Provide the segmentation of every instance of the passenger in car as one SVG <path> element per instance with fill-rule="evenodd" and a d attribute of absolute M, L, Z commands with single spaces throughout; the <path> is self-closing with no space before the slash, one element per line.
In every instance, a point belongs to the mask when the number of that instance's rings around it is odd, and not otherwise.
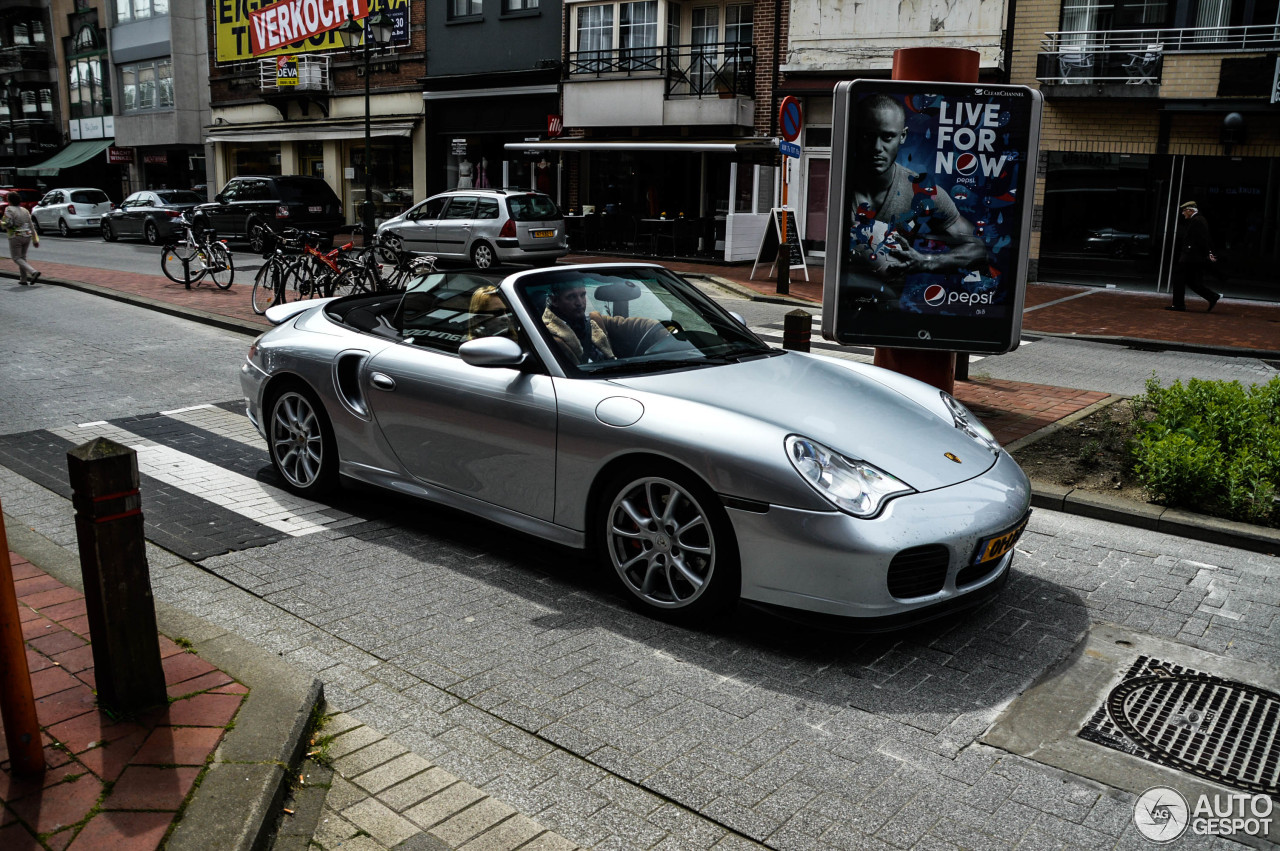
<path fill-rule="evenodd" d="M 558 283 L 549 294 L 543 316 L 543 321 L 553 341 L 565 357 L 578 364 L 629 357 L 639 354 L 637 350 L 645 335 L 662 324 L 651 318 L 609 316 L 593 311 L 588 316 L 586 287 L 580 282 L 571 280 Z"/>
<path fill-rule="evenodd" d="M 487 284 L 474 291 L 469 304 L 468 339 L 497 336 L 518 340 L 515 324 L 510 310 L 497 294 L 497 287 Z"/>

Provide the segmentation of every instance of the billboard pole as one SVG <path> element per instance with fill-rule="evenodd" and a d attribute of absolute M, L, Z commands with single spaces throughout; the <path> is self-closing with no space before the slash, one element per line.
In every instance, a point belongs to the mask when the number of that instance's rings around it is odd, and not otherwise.
<path fill-rule="evenodd" d="M 977 51 L 958 48 L 927 47 L 899 48 L 893 52 L 892 80 L 967 83 L 978 83 L 980 55 Z M 874 364 L 917 379 L 949 392 L 954 391 L 956 353 L 930 350 L 876 347 L 874 357 Z"/>

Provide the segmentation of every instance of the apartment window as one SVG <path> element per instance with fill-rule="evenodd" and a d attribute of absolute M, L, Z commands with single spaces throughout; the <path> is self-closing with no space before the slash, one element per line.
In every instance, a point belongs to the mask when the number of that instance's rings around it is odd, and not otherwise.
<path fill-rule="evenodd" d="M 169 15 L 169 0 L 115 0 L 116 23 L 123 23 L 131 21 L 148 19 L 154 17 Z"/>
<path fill-rule="evenodd" d="M 538 10 L 539 6 L 539 0 L 503 0 L 503 12 L 508 13 L 534 11 Z"/>
<path fill-rule="evenodd" d="M 619 37 L 624 67 L 636 70 L 656 68 L 657 47 L 657 18 L 658 4 L 657 0 L 637 0 L 637 2 L 625 2 L 620 5 Z"/>
<path fill-rule="evenodd" d="M 121 94 L 123 101 L 123 112 L 128 113 L 155 110 L 165 110 L 174 108 L 172 61 L 169 57 L 163 59 L 120 66 Z"/>
<path fill-rule="evenodd" d="M 473 17 L 477 17 L 483 15 L 483 0 L 450 0 L 449 11 L 449 18 L 453 19 Z"/>
<path fill-rule="evenodd" d="M 104 32 L 91 23 L 85 22 L 77 29 L 74 36 L 63 41 L 67 56 L 68 97 L 70 105 L 70 119 L 110 115 L 112 110 Z"/>
<path fill-rule="evenodd" d="M 9 34 L 11 38 L 5 46 L 23 46 L 40 45 L 46 43 L 46 32 L 42 21 L 38 20 L 14 21 Z"/>
<path fill-rule="evenodd" d="M 691 82 L 698 93 L 710 91 L 715 78 L 719 52 L 719 7 L 711 6 L 703 6 L 692 9 L 691 34 Z"/>
<path fill-rule="evenodd" d="M 730 64 L 745 63 L 750 59 L 753 34 L 753 8 L 751 4 L 734 4 L 726 7 L 725 33 L 724 40 L 726 44 L 726 59 Z"/>
<path fill-rule="evenodd" d="M 608 69 L 613 45 L 613 7 L 609 5 L 579 7 L 577 26 L 577 47 L 582 69 L 588 71 L 600 71 Z"/>
<path fill-rule="evenodd" d="M 675 46 L 680 44 L 680 33 L 681 7 L 678 3 L 672 2 L 667 2 L 667 46 Z"/>

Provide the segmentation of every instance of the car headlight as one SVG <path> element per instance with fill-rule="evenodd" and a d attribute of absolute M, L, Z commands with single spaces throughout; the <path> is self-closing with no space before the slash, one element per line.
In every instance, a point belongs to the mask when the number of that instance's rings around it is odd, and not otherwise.
<path fill-rule="evenodd" d="M 951 414 L 955 427 L 997 454 L 1000 450 L 1000 445 L 994 436 L 980 420 L 962 403 L 945 391 L 941 391 L 941 398 Z"/>
<path fill-rule="evenodd" d="M 791 435 L 786 438 L 787 454 L 794 467 L 815 490 L 841 510 L 858 517 L 869 518 L 878 514 L 885 503 L 893 497 L 914 492 L 910 486 L 887 473 L 865 462 L 847 458 L 818 442 L 796 435 Z"/>

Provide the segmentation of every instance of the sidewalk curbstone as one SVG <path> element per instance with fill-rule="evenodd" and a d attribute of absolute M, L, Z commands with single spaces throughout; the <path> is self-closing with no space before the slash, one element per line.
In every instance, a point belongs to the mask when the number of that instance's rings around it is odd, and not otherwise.
<path fill-rule="evenodd" d="M 190 640 L 196 655 L 248 686 L 249 692 L 232 729 L 228 730 L 213 756 L 213 760 L 179 817 L 165 847 L 171 851 L 255 851 L 264 847 L 279 812 L 289 771 L 301 756 L 310 715 L 323 697 L 320 681 L 297 670 L 240 637 L 156 599 L 156 618 L 160 634 Z M 83 591 L 78 554 L 42 536 L 6 514 L 5 522 L 10 548 L 66 585 Z"/>

